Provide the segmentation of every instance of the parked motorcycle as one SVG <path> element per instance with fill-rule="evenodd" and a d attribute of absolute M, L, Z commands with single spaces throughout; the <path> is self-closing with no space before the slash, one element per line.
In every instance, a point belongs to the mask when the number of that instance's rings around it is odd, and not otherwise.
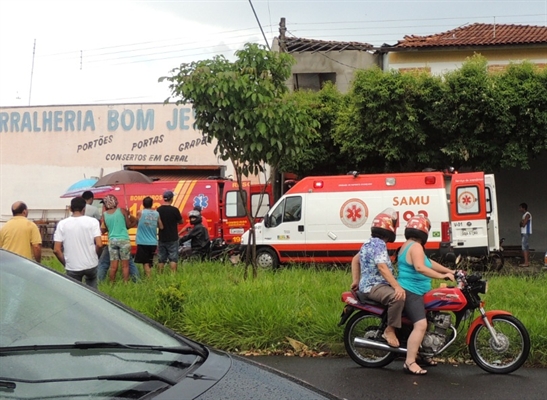
<path fill-rule="evenodd" d="M 196 255 L 203 260 L 213 260 L 224 261 L 230 257 L 234 252 L 234 248 L 230 246 L 223 240 L 218 237 L 210 242 L 210 244 L 206 254 L 200 255 Z M 186 244 L 179 244 L 179 259 L 184 260 L 197 256 L 192 254 L 189 242 L 184 243 Z"/>
<path fill-rule="evenodd" d="M 504 265 L 503 244 L 506 238 L 501 238 L 499 242 L 499 247 L 497 251 L 493 251 L 486 255 L 479 257 L 466 256 L 462 260 L 467 263 L 472 270 L 481 271 L 500 272 Z"/>
<path fill-rule="evenodd" d="M 478 274 L 467 275 L 464 271 L 456 271 L 455 275 L 457 286 L 444 287 L 433 289 L 424 295 L 428 327 L 418 354 L 424 358 L 437 356 L 455 342 L 462 322 L 470 319 L 475 311 L 479 311 L 480 315 L 470 323 L 466 335 L 466 343 L 472 358 L 479 367 L 488 372 L 498 374 L 505 374 L 513 372 L 522 366 L 528 357 L 530 349 L 530 338 L 525 326 L 509 312 L 501 310 L 485 311 L 480 295 L 487 293 L 488 283 Z M 402 327 L 396 331 L 400 344 L 398 348 L 390 347 L 382 336 L 387 324 L 387 309 L 379 303 L 367 300 L 361 303 L 356 292 L 342 292 L 342 301 L 346 303 L 338 326 L 346 324 L 344 332 L 344 342 L 347 353 L 358 364 L 365 367 L 382 367 L 388 365 L 397 357 L 407 352 L 406 346 L 407 340 L 412 330 L 412 323 L 403 314 Z M 466 330 L 460 329 L 460 334 Z"/>

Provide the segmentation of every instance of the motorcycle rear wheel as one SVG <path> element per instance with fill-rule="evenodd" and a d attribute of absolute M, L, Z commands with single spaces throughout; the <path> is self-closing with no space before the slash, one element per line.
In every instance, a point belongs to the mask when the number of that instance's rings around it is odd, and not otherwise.
<path fill-rule="evenodd" d="M 471 334 L 469 349 L 472 358 L 479 367 L 488 372 L 496 374 L 505 374 L 513 372 L 522 366 L 528 357 L 530 349 L 530 340 L 528 332 L 522 323 L 515 317 L 508 315 L 499 315 L 493 317 L 491 322 L 497 334 L 499 344 L 496 344 L 486 325 L 478 325 Z"/>
<path fill-rule="evenodd" d="M 344 332 L 344 343 L 346 351 L 352 360 L 363 367 L 376 368 L 384 367 L 393 361 L 397 357 L 396 353 L 380 350 L 358 347 L 355 346 L 354 340 L 356 337 L 374 340 L 380 339 L 383 332 L 380 327 L 382 321 L 379 316 L 362 311 L 357 312 L 359 313 L 354 314 L 346 324 Z"/>

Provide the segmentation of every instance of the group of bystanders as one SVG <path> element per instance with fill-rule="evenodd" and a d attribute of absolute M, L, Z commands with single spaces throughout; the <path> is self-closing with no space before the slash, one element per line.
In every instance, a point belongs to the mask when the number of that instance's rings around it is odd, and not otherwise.
<path fill-rule="evenodd" d="M 117 271 L 121 268 L 123 281 L 138 280 L 139 273 L 135 263 L 142 263 L 146 277 L 150 277 L 155 255 L 157 249 L 158 271 L 162 273 L 164 265 L 168 262 L 172 271 L 176 272 L 179 256 L 179 238 L 178 225 L 182 223 L 183 219 L 179 209 L 172 205 L 174 193 L 168 190 L 163 193 L 163 203 L 154 211 L 152 197 L 143 198 L 143 209 L 138 212 L 136 217 L 130 214 L 128 209 L 118 207 L 118 199 L 112 195 L 106 195 L 102 200 L 102 214 L 93 203 L 95 197 L 91 191 L 85 191 L 82 196 L 73 198 L 70 204 L 71 215 L 58 223 L 55 231 L 53 252 L 64 267 L 67 275 L 94 288 L 108 275 L 111 282 L 116 280 Z M 0 229 L 0 247 L 40 263 L 42 251 L 42 237 L 36 224 L 27 218 L 29 210 L 25 203 L 18 201 L 12 205 L 12 218 Z M 195 249 L 199 254 L 200 248 L 209 238 L 206 227 L 204 231 L 200 209 L 193 209 L 189 215 L 189 220 L 193 227 L 180 230 L 184 234 L 182 241 L 191 241 L 191 249 Z M 129 228 L 137 228 L 136 241 L 137 248 L 134 261 L 131 254 Z M 102 236 L 108 232 L 108 245 L 103 247 Z"/>

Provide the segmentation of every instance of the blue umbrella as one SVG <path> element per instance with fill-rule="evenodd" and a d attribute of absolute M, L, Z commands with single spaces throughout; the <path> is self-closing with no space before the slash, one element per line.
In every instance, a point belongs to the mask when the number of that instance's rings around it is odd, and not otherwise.
<path fill-rule="evenodd" d="M 65 192 L 61 197 L 63 198 L 80 196 L 84 191 L 92 189 L 93 185 L 97 182 L 98 178 L 90 178 L 86 179 L 83 179 L 71 185 Z"/>

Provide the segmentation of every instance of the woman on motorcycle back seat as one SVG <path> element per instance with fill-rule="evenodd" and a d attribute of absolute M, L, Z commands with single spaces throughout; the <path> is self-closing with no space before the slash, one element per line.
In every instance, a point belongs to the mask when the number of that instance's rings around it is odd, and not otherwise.
<path fill-rule="evenodd" d="M 397 338 L 395 329 L 401 327 L 401 315 L 404 307 L 405 293 L 403 289 L 397 282 L 393 274 L 393 267 L 387 250 L 386 243 L 395 241 L 397 215 L 393 209 L 386 209 L 374 218 L 371 228 L 371 238 L 364 243 L 359 252 L 352 260 L 352 275 L 353 281 L 351 287 L 353 291 L 359 290 L 358 295 L 361 300 L 368 299 L 376 301 L 387 306 L 387 327 L 382 336 L 391 347 L 399 347 L 399 342 Z"/>
<path fill-rule="evenodd" d="M 424 216 L 419 214 L 409 219 L 405 229 L 405 236 L 407 240 L 400 249 L 398 259 L 398 282 L 406 291 L 405 310 L 406 314 L 413 324 L 413 329 L 408 339 L 406 359 L 404 365 L 404 372 L 416 375 L 425 375 L 428 371 L 421 368 L 416 362 L 417 353 L 426 331 L 427 325 L 423 295 L 431 289 L 431 279 L 449 279 L 454 281 L 454 272 L 436 262 L 429 259 L 425 254 L 424 249 L 431 226 L 430 221 Z M 432 359 L 423 358 L 423 363 L 430 366 L 437 365 Z"/>

